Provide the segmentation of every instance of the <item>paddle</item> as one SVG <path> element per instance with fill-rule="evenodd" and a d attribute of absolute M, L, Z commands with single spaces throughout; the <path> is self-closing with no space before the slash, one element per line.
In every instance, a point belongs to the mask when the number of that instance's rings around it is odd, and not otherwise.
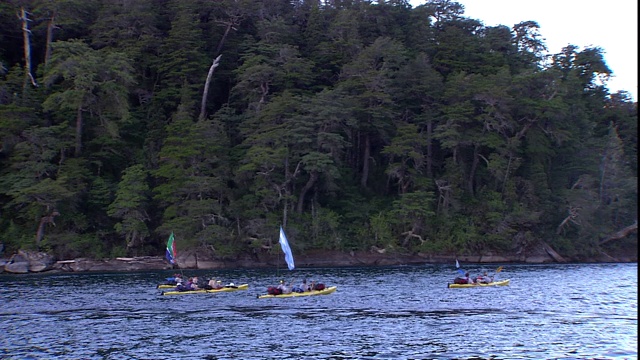
<path fill-rule="evenodd" d="M 496 270 L 495 272 L 496 273 L 491 276 L 491 282 L 494 282 L 495 280 L 495 275 L 499 273 L 503 270 L 503 266 L 499 266 Z"/>

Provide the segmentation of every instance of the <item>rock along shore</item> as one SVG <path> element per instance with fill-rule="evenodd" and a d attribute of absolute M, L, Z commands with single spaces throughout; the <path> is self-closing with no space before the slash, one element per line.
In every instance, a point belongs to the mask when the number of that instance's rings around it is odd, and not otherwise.
<path fill-rule="evenodd" d="M 169 264 L 162 256 L 147 256 L 98 260 L 85 258 L 57 261 L 49 254 L 38 252 L 21 251 L 7 259 L 0 259 L 0 272 L 19 274 L 49 272 L 124 272 L 181 269 L 196 269 L 209 270 L 255 268 L 273 268 L 277 266 L 287 267 L 282 256 L 258 254 L 241 256 L 235 259 L 217 259 L 200 256 L 195 252 L 186 252 L 178 256 L 176 265 Z M 491 264 L 524 263 L 536 264 L 572 262 L 551 251 L 539 252 L 535 254 L 511 256 L 493 255 L 471 256 L 459 255 L 393 254 L 380 250 L 357 252 L 320 251 L 296 256 L 295 263 L 298 268 L 414 265 L 435 264 L 453 264 L 456 259 L 464 263 Z M 600 257 L 580 262 L 637 262 L 637 255 L 613 257 L 603 253 Z"/>

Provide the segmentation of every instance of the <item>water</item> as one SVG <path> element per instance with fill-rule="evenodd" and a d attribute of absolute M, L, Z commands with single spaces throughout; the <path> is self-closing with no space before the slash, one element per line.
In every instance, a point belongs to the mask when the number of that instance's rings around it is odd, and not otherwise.
<path fill-rule="evenodd" d="M 507 265 L 498 275 L 499 279 L 512 279 L 509 286 L 449 290 L 446 286 L 456 274 L 452 266 L 430 265 L 411 267 L 298 269 L 293 271 L 257 270 L 184 271 L 185 276 L 199 275 L 202 280 L 213 276 L 237 283 L 249 283 L 249 290 L 226 293 L 161 296 L 155 286 L 172 272 L 33 275 L 0 275 L 0 359 L 415 359 L 637 359 L 638 320 L 637 303 L 637 264 L 539 265 Z M 297 298 L 257 299 L 257 295 L 266 292 L 266 286 L 275 284 L 281 277 L 300 280 L 306 278 L 338 286 L 338 291 L 329 295 Z M 498 267 L 468 265 L 473 274 Z"/>

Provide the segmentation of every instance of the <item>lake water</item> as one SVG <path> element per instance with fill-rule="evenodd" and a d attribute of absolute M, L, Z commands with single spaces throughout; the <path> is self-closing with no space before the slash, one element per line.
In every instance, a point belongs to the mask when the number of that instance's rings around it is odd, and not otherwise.
<path fill-rule="evenodd" d="M 638 295 L 637 264 L 540 265 L 507 265 L 498 275 L 499 279 L 511 279 L 510 286 L 461 289 L 448 289 L 447 285 L 456 275 L 454 266 L 433 265 L 377 268 L 345 268 L 201 271 L 184 270 L 184 276 L 214 277 L 237 283 L 249 283 L 249 290 L 226 293 L 162 296 L 155 286 L 173 272 L 13 275 L 0 274 L 0 359 L 395 359 L 637 359 L 638 333 Z M 304 278 L 338 286 L 338 291 L 329 295 L 295 298 L 257 299 L 257 295 L 265 293 L 268 285 L 276 284 L 280 278 L 300 281 Z M 496 266 L 461 264 L 474 275 L 485 270 L 495 271 Z"/>

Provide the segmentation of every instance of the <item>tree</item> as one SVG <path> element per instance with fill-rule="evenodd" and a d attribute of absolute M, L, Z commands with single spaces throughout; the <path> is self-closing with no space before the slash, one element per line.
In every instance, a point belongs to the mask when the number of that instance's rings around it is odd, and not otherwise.
<path fill-rule="evenodd" d="M 150 219 L 146 209 L 149 204 L 149 187 L 147 179 L 147 172 L 143 166 L 138 164 L 127 168 L 123 173 L 122 179 L 118 185 L 114 201 L 108 207 L 108 215 L 120 220 L 115 226 L 116 232 L 125 237 L 127 251 L 136 253 L 141 249 L 150 233 L 147 223 Z"/>
<path fill-rule="evenodd" d="M 81 41 L 74 40 L 54 43 L 54 52 L 50 65 L 45 72 L 45 84 L 53 90 L 43 105 L 46 111 L 54 111 L 58 109 L 75 111 L 75 155 L 80 156 L 82 152 L 85 114 L 97 117 L 97 121 L 113 136 L 118 136 L 117 121 L 125 119 L 128 114 L 128 85 L 132 82 L 131 73 L 132 69 L 128 61 L 122 54 L 111 52 L 101 52 L 93 50 Z"/>
<path fill-rule="evenodd" d="M 37 249 L 45 235 L 45 225 L 55 225 L 55 217 L 62 215 L 60 209 L 63 204 L 70 201 L 78 196 L 77 190 L 67 187 L 66 178 L 59 173 L 59 163 L 64 162 L 63 157 L 71 141 L 64 141 L 66 132 L 66 124 L 49 127 L 34 127 L 26 129 L 22 134 L 23 140 L 16 145 L 11 154 L 11 163 L 10 172 L 4 171 L 0 181 L 4 195 L 8 199 L 4 206 L 4 210 L 12 214 L 14 220 L 33 228 L 34 222 L 38 224 L 34 243 Z"/>
<path fill-rule="evenodd" d="M 349 108 L 353 115 L 353 119 L 350 124 L 350 137 L 357 140 L 353 152 L 358 155 L 356 164 L 360 164 L 360 186 L 366 189 L 370 172 L 372 153 L 376 145 L 381 146 L 389 142 L 392 120 L 396 115 L 392 106 L 391 87 L 391 81 L 398 71 L 404 64 L 406 59 L 402 45 L 390 38 L 379 38 L 373 44 L 362 51 L 355 60 L 344 66 L 338 86 L 349 98 L 351 104 Z"/>

